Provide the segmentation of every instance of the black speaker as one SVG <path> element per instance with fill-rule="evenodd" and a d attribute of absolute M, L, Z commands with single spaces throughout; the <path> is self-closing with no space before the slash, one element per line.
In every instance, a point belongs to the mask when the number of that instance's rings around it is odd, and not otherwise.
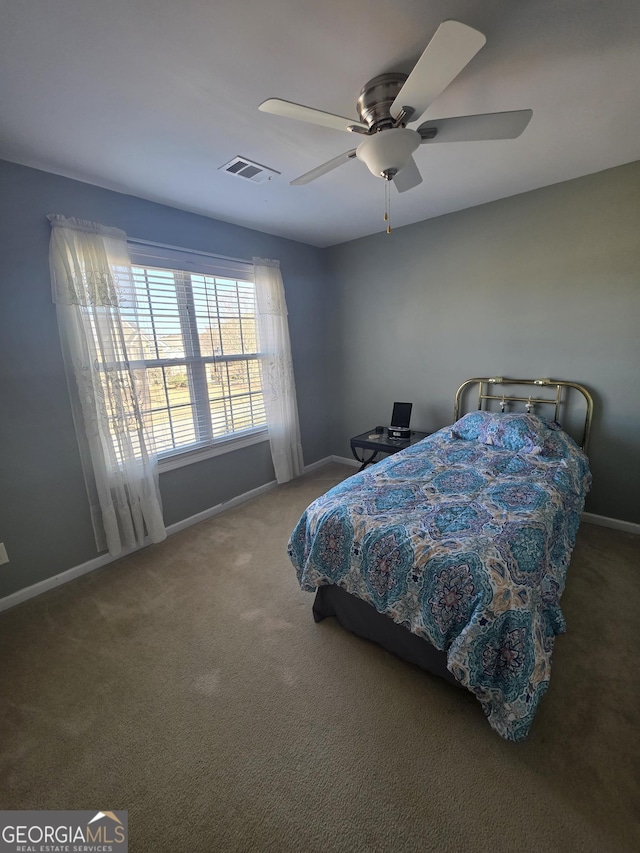
<path fill-rule="evenodd" d="M 409 428 L 412 409 L 412 403 L 402 402 L 395 402 L 393 408 L 391 424 L 388 430 L 389 437 L 402 440 L 406 440 L 410 438 L 410 428 Z"/>

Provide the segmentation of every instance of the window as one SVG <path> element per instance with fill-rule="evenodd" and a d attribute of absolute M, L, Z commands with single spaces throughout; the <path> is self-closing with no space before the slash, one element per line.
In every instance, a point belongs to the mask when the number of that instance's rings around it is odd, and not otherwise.
<path fill-rule="evenodd" d="M 255 287 L 250 264 L 228 264 L 206 256 L 188 259 L 189 269 L 184 258 L 170 258 L 184 263 L 170 267 L 149 248 L 132 247 L 135 305 L 120 307 L 124 326 L 136 343 L 130 350 L 141 350 L 142 358 L 136 361 L 135 368 L 145 370 L 147 393 L 142 405 L 142 414 L 153 436 L 157 453 L 161 459 L 187 452 L 226 447 L 231 439 L 244 439 L 246 443 L 266 439 L 266 416 L 262 390 L 260 357 L 256 319 Z"/>

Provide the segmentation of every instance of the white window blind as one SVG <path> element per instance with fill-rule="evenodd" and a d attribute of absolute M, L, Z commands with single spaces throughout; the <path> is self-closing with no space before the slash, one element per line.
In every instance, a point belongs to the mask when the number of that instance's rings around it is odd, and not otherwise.
<path fill-rule="evenodd" d="M 200 449 L 267 428 L 262 389 L 253 268 L 249 263 L 221 259 L 177 249 L 130 243 L 134 280 L 135 304 L 120 307 L 125 326 L 140 343 L 142 352 L 134 368 L 145 370 L 147 391 L 142 403 L 142 414 L 152 433 L 158 455 L 164 457 Z"/>

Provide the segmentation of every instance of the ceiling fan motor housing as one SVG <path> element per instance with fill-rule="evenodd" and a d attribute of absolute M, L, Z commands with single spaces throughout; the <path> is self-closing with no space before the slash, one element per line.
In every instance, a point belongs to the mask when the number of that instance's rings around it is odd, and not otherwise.
<path fill-rule="evenodd" d="M 395 123 L 390 113 L 390 108 L 407 79 L 407 75 L 399 73 L 385 73 L 377 76 L 365 84 L 356 103 L 360 119 L 368 125 L 370 133 L 386 126 L 392 127 Z"/>

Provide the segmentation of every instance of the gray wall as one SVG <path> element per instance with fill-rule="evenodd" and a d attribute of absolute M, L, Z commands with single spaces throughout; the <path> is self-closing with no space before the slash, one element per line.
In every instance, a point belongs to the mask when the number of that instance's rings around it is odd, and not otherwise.
<path fill-rule="evenodd" d="M 11 562 L 0 568 L 0 597 L 85 562 L 96 555 L 60 353 L 48 268 L 49 226 L 45 215 L 54 212 L 118 226 L 134 237 L 238 257 L 262 256 L 280 258 L 287 297 L 305 462 L 310 463 L 331 453 L 349 457 L 348 437 L 389 418 L 393 400 L 414 400 L 413 427 L 431 431 L 451 422 L 454 390 L 470 375 L 550 376 L 582 382 L 594 392 L 596 408 L 590 453 L 595 483 L 586 509 L 607 516 L 640 523 L 640 162 L 616 169 L 328 249 L 322 250 L 12 164 L 0 162 L 0 540 L 6 544 Z M 273 472 L 266 442 L 160 475 L 166 522 L 172 524 L 273 479 Z"/>
<path fill-rule="evenodd" d="M 333 453 L 349 457 L 348 437 L 376 424 L 388 424 L 393 400 L 414 401 L 413 428 L 432 431 L 452 421 L 454 389 L 471 376 L 551 377 L 579 382 L 590 388 L 596 401 L 590 453 L 594 483 L 586 508 L 589 512 L 640 523 L 640 162 L 524 194 L 328 249 L 336 314 L 332 335 Z"/>
<path fill-rule="evenodd" d="M 92 220 L 121 228 L 134 237 L 246 259 L 255 255 L 280 259 L 285 285 L 305 464 L 328 455 L 327 316 L 325 253 L 313 247 L 187 213 L 28 168 L 0 161 L 0 539 L 7 547 L 11 563 L 0 567 L 0 598 L 97 556 L 70 410 L 52 301 L 48 262 L 49 225 L 45 215 L 55 213 Z M 171 524 L 274 479 L 267 442 L 161 474 L 160 481 L 166 523 Z"/>

